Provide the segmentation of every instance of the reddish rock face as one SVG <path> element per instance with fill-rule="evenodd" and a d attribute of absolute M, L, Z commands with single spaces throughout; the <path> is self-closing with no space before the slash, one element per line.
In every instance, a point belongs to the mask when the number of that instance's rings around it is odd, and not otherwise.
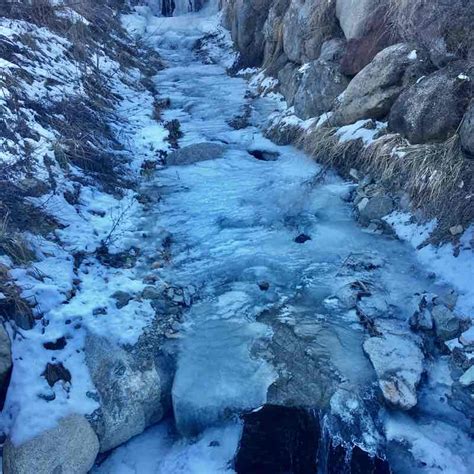
<path fill-rule="evenodd" d="M 379 7 L 370 18 L 367 27 L 367 33 L 362 37 L 348 40 L 346 52 L 341 61 L 341 72 L 346 75 L 350 76 L 354 76 L 360 72 L 363 68 L 371 62 L 377 53 L 394 43 L 396 38 L 390 35 L 390 30 L 387 24 L 387 16 L 384 8 Z"/>

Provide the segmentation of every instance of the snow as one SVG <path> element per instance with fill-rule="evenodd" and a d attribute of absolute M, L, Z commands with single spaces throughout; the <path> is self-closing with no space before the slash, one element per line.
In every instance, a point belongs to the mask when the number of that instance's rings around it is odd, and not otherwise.
<path fill-rule="evenodd" d="M 176 435 L 170 422 L 163 422 L 147 431 L 114 451 L 104 463 L 92 470 L 92 474 L 213 474 L 234 472 L 230 465 L 236 451 L 241 432 L 241 424 L 233 423 L 207 430 L 196 439 L 192 441 L 181 440 Z"/>
<path fill-rule="evenodd" d="M 408 242 L 416 249 L 415 255 L 425 268 L 435 273 L 439 281 L 453 286 L 459 293 L 456 310 L 459 314 L 474 318 L 474 287 L 472 283 L 472 275 L 474 275 L 474 253 L 470 244 L 474 236 L 474 226 L 469 227 L 460 238 L 460 249 L 459 254 L 455 256 L 453 244 L 449 243 L 439 246 L 427 245 L 417 249 L 426 240 L 436 227 L 436 221 L 432 221 L 422 225 L 415 224 L 412 220 L 412 216 L 406 213 L 395 212 L 384 218 L 393 228 L 401 239 Z"/>
<path fill-rule="evenodd" d="M 412 50 L 408 55 L 408 59 L 412 60 L 416 60 L 418 56 L 416 50 Z"/>
<path fill-rule="evenodd" d="M 360 120 L 353 124 L 341 127 L 336 131 L 336 136 L 338 136 L 340 142 L 347 142 L 353 140 L 361 139 L 366 146 L 373 142 L 374 138 L 382 129 L 386 127 L 386 124 L 381 122 L 376 122 L 375 127 L 369 128 L 365 127 L 369 124 L 373 125 L 372 124 L 372 120 Z M 328 120 L 325 116 L 323 120 Z"/>

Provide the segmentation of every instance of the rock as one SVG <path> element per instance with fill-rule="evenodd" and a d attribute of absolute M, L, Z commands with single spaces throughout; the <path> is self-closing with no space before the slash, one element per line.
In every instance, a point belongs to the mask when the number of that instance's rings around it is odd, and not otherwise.
<path fill-rule="evenodd" d="M 405 410 L 412 408 L 417 404 L 417 395 L 416 390 L 421 378 L 423 371 L 423 363 L 424 357 L 422 352 L 418 345 L 407 337 L 388 334 L 381 337 L 373 337 L 365 341 L 363 347 L 365 352 L 368 356 L 376 372 L 379 386 L 386 401 L 392 406 Z"/>
<path fill-rule="evenodd" d="M 461 145 L 466 154 L 470 156 L 470 157 L 474 157 L 474 100 L 468 108 L 464 116 L 462 124 L 459 131 Z"/>
<path fill-rule="evenodd" d="M 459 336 L 461 328 L 461 321 L 450 309 L 443 305 L 435 305 L 431 311 L 432 316 L 435 324 L 435 330 L 437 338 L 443 341 L 449 340 Z"/>
<path fill-rule="evenodd" d="M 341 73 L 350 76 L 354 76 L 372 61 L 375 55 L 395 42 L 391 34 L 391 30 L 388 18 L 384 11 L 386 6 L 381 4 L 375 11 L 373 11 L 365 26 L 366 32 L 360 37 L 349 39 L 346 44 L 345 53 L 341 59 L 340 66 Z"/>
<path fill-rule="evenodd" d="M 47 381 L 49 386 L 52 387 L 59 381 L 70 383 L 71 381 L 71 374 L 69 370 L 61 363 L 57 363 L 55 364 L 51 363 L 47 363 L 46 367 L 41 375 L 45 377 Z"/>
<path fill-rule="evenodd" d="M 455 236 L 458 235 L 462 234 L 464 231 L 464 229 L 462 225 L 458 225 L 450 227 L 449 232 L 450 230 L 451 235 Z"/>
<path fill-rule="evenodd" d="M 86 338 L 85 351 L 86 363 L 90 372 L 92 380 L 98 392 L 100 408 L 91 418 L 91 422 L 99 438 L 101 452 L 105 452 L 118 446 L 136 435 L 141 433 L 149 426 L 161 420 L 168 408 L 170 389 L 172 373 L 161 369 L 154 354 L 147 352 L 143 354 L 136 348 L 131 352 L 111 343 L 107 340 L 88 333 Z"/>
<path fill-rule="evenodd" d="M 384 195 L 378 195 L 370 198 L 365 198 L 361 200 L 357 207 L 359 214 L 359 220 L 362 224 L 367 225 L 370 221 L 374 220 L 378 220 L 392 212 L 394 208 L 394 204 L 393 200 L 390 196 Z"/>
<path fill-rule="evenodd" d="M 272 0 L 233 0 L 227 2 L 224 6 L 224 25 L 231 30 L 232 39 L 235 43 L 240 53 L 239 67 L 253 67 L 261 65 L 264 57 L 264 26 L 267 19 Z"/>
<path fill-rule="evenodd" d="M 11 344 L 10 339 L 3 325 L 4 324 L 0 324 L 0 411 L 3 407 L 10 379 L 12 364 Z"/>
<path fill-rule="evenodd" d="M 99 450 L 99 443 L 97 437 L 88 421 L 83 416 L 73 415 L 61 420 L 56 427 L 43 433 L 29 441 L 16 446 L 9 439 L 5 444 L 3 452 L 3 472 L 7 474 L 61 474 L 86 474 L 92 468 Z"/>
<path fill-rule="evenodd" d="M 191 145 L 174 151 L 167 156 L 166 160 L 166 164 L 170 166 L 187 165 L 203 161 L 220 158 L 226 150 L 226 146 L 216 143 L 204 142 Z"/>
<path fill-rule="evenodd" d="M 349 39 L 362 37 L 367 31 L 367 26 L 370 19 L 374 12 L 380 5 L 380 0 L 336 0 L 336 15 L 346 38 Z"/>
<path fill-rule="evenodd" d="M 291 0 L 290 5 L 284 17 L 282 29 L 283 41 L 283 48 L 286 55 L 293 62 L 301 64 L 310 61 L 316 60 L 319 56 L 322 44 L 329 38 L 340 36 L 340 29 L 335 14 L 335 2 L 324 0 Z"/>
<path fill-rule="evenodd" d="M 117 308 L 120 309 L 126 306 L 133 298 L 133 297 L 130 293 L 123 291 L 119 290 L 112 294 L 112 298 L 115 299 Z"/>
<path fill-rule="evenodd" d="M 426 64 L 418 54 L 415 58 L 412 53 L 413 49 L 410 45 L 401 43 L 386 48 L 376 55 L 372 62 L 356 75 L 347 88 L 335 110 L 332 120 L 336 125 L 347 125 L 362 119 L 382 119 L 389 113 L 392 106 L 406 85 L 412 83 L 422 75 L 421 70 L 425 70 Z"/>
<path fill-rule="evenodd" d="M 474 348 L 474 326 L 471 326 L 471 327 L 462 333 L 459 338 L 459 342 L 464 346 L 470 348 Z"/>
<path fill-rule="evenodd" d="M 258 283 L 259 289 L 262 291 L 268 291 L 270 287 L 270 284 L 266 281 L 262 281 Z"/>
<path fill-rule="evenodd" d="M 280 70 L 278 74 L 278 78 L 280 86 L 280 91 L 285 98 L 289 106 L 293 106 L 295 96 L 298 90 L 301 83 L 302 73 L 299 72 L 299 66 L 293 63 L 289 62 Z"/>
<path fill-rule="evenodd" d="M 262 474 L 293 473 L 310 473 L 317 472 L 317 455 L 320 437 L 319 419 L 308 409 L 270 405 L 266 405 L 244 416 L 244 427 L 235 461 L 235 470 L 237 474 L 257 473 Z"/>
<path fill-rule="evenodd" d="M 142 292 L 142 297 L 143 299 L 152 300 L 157 300 L 163 298 L 163 290 L 155 286 L 147 285 Z"/>
<path fill-rule="evenodd" d="M 349 83 L 348 79 L 339 72 L 339 66 L 336 62 L 319 59 L 305 64 L 300 84 L 294 98 L 294 104 L 296 115 L 303 119 L 308 119 L 313 117 L 317 117 L 331 110 L 335 99 L 345 90 Z"/>
<path fill-rule="evenodd" d="M 434 325 L 433 320 L 431 313 L 428 309 L 422 309 L 417 311 L 416 311 L 410 319 L 409 322 L 411 328 L 416 331 L 431 331 Z"/>
<path fill-rule="evenodd" d="M 66 338 L 63 336 L 54 341 L 44 343 L 43 346 L 45 349 L 55 351 L 64 349 L 67 343 Z"/>
<path fill-rule="evenodd" d="M 450 64 L 441 70 L 429 75 L 406 90 L 399 96 L 392 108 L 389 118 L 389 130 L 403 134 L 412 144 L 426 143 L 432 141 L 443 141 L 452 136 L 458 128 L 462 120 L 474 91 L 472 78 L 467 77 L 469 66 L 467 62 L 460 61 Z"/>
<path fill-rule="evenodd" d="M 313 322 L 307 322 L 297 323 L 293 329 L 296 336 L 302 339 L 309 340 L 313 340 L 317 338 L 320 334 L 322 330 L 321 325 Z"/>
<path fill-rule="evenodd" d="M 474 385 L 474 366 L 471 366 L 460 378 L 459 380 L 460 384 L 464 387 L 469 387 L 473 385 Z"/>

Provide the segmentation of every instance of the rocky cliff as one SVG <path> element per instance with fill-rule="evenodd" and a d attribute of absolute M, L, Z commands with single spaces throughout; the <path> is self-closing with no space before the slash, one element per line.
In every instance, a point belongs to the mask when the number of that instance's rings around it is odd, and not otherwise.
<path fill-rule="evenodd" d="M 473 85 L 474 73 L 474 1 L 458 0 L 452 2 L 415 0 L 225 0 L 223 4 L 223 19 L 240 53 L 239 67 L 263 67 L 265 74 L 279 80 L 276 88 L 284 97 L 290 109 L 286 118 L 275 121 L 267 133 L 271 138 L 280 142 L 296 141 L 315 155 L 318 160 L 337 167 L 343 173 L 360 177 L 368 175 L 393 196 L 402 210 L 422 209 L 424 218 L 437 217 L 441 224 L 436 238 L 456 237 L 474 221 L 473 183 L 474 131 Z M 301 120 L 314 119 L 304 127 L 308 132 L 301 136 L 301 128 L 287 117 L 293 113 Z M 349 139 L 341 139 L 337 134 L 342 127 L 356 134 Z M 376 130 L 367 141 L 365 130 Z"/>

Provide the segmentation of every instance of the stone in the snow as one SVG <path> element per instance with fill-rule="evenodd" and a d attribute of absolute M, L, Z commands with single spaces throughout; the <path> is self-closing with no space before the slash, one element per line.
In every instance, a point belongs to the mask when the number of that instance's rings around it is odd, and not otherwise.
<path fill-rule="evenodd" d="M 417 404 L 417 386 L 420 381 L 423 371 L 423 361 L 424 357 L 422 352 L 418 345 L 407 337 L 388 334 L 381 337 L 373 337 L 366 340 L 363 346 L 365 352 L 368 356 L 376 372 L 379 386 L 385 399 L 389 405 L 405 410 L 412 408 Z"/>
<path fill-rule="evenodd" d="M 92 468 L 99 450 L 99 443 L 97 437 L 88 421 L 83 416 L 73 415 L 61 420 L 56 427 L 43 433 L 29 441 L 15 446 L 9 438 L 5 444 L 3 452 L 3 472 L 10 474 L 47 474 L 58 473 L 85 474 Z"/>
<path fill-rule="evenodd" d="M 461 328 L 461 321 L 450 309 L 443 305 L 434 306 L 431 312 L 435 325 L 435 331 L 438 338 L 443 341 L 449 340 L 459 336 Z"/>
<path fill-rule="evenodd" d="M 371 199 L 365 198 L 360 202 L 358 206 L 359 214 L 359 219 L 363 224 L 367 224 L 373 220 L 378 220 L 392 212 L 394 208 L 394 204 L 393 200 L 390 196 L 384 195 L 378 195 L 370 198 Z"/>
<path fill-rule="evenodd" d="M 167 165 L 172 166 L 187 165 L 203 161 L 220 158 L 226 150 L 225 146 L 221 144 L 208 142 L 204 142 L 187 146 L 174 151 L 167 156 L 166 163 Z"/>
<path fill-rule="evenodd" d="M 474 326 L 472 326 L 467 330 L 465 331 L 460 335 L 459 340 L 462 345 L 466 347 L 474 347 Z"/>
<path fill-rule="evenodd" d="M 127 292 L 119 290 L 115 292 L 112 296 L 113 299 L 115 299 L 117 308 L 120 309 L 126 306 L 130 301 L 133 298 L 131 294 Z"/>

